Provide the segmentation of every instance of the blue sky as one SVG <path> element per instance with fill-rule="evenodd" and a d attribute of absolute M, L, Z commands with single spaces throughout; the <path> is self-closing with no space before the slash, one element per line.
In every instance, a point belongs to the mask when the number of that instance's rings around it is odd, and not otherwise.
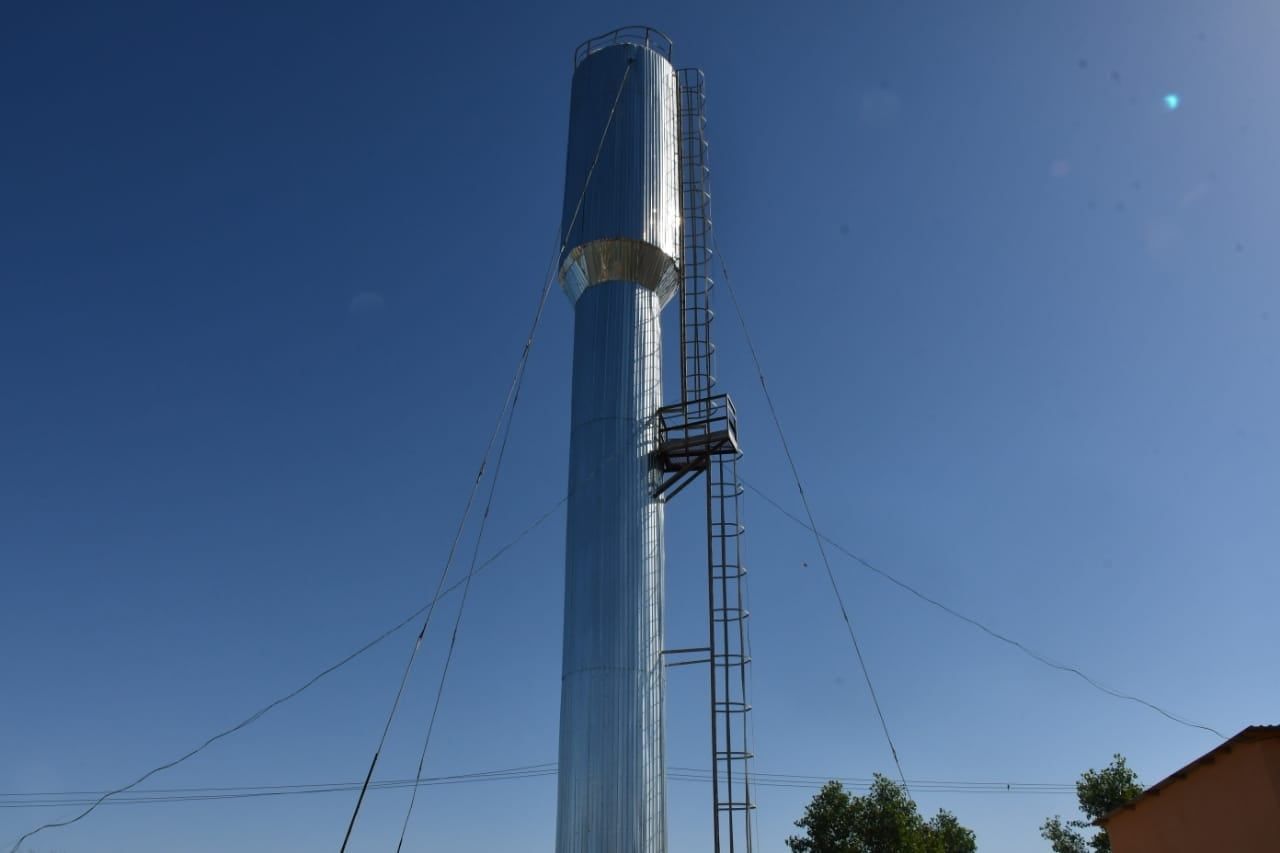
<path fill-rule="evenodd" d="M 36 4 L 10 9 L 0 40 L 5 132 L 0 137 L 1 435 L 0 791 L 99 790 L 130 779 L 280 695 L 412 611 L 433 586 L 537 298 L 559 224 L 572 50 L 581 39 L 624 23 L 649 22 L 674 36 L 678 62 L 706 68 L 717 230 L 823 531 L 885 569 L 1052 657 L 1226 732 L 1276 720 L 1279 452 L 1276 142 L 1274 3 L 1227 3 L 452 4 Z M 1121 751 L 1150 783 L 1215 745 L 1215 740 L 1052 672 L 836 556 L 833 560 L 908 778 L 1064 783 Z M 759 500 L 748 502 L 758 770 L 863 777 L 893 768 L 811 539 Z M 558 698 L 563 518 L 556 515 L 475 581 L 426 771 L 434 776 L 554 761 Z M 405 632 L 247 729 L 148 784 L 171 787 L 348 781 L 363 776 L 412 636 Z M 32 850 L 68 853 L 336 849 L 351 806 L 351 794 L 104 808 L 78 825 L 33 838 Z M 539 334 L 483 553 L 509 540 L 564 495 L 571 310 L 555 296 Z M 427 788 L 408 836 L 417 849 L 549 849 L 553 839 L 553 778 Z M 731 312 L 721 306 L 719 380 L 739 401 L 747 480 L 798 512 L 799 505 Z M 977 832 L 983 853 L 1037 851 L 1042 818 L 1073 811 L 1071 795 L 920 794 L 922 809 L 949 808 Z M 671 511 L 668 642 L 682 647 L 701 633 L 697 505 Z M 381 779 L 411 776 L 448 636 L 432 630 L 380 769 Z M 690 667 L 670 675 L 669 763 L 706 767 L 703 679 Z M 707 849 L 706 786 L 671 783 L 671 849 Z M 393 845 L 407 791 L 371 794 L 352 850 Z M 809 791 L 760 789 L 762 849 L 779 850 Z M 0 809 L 3 842 L 65 810 Z"/>

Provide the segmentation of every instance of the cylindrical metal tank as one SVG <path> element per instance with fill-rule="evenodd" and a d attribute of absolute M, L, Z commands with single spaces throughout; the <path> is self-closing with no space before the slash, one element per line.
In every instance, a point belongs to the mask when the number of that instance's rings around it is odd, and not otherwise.
<path fill-rule="evenodd" d="M 652 494 L 657 475 L 651 458 L 658 439 L 655 414 L 662 401 L 660 311 L 677 286 L 680 231 L 677 94 L 668 41 L 649 29 L 610 34 L 579 47 L 573 84 L 562 232 L 566 236 L 559 277 L 575 311 L 556 853 L 666 853 L 663 705 L 663 506 Z"/>

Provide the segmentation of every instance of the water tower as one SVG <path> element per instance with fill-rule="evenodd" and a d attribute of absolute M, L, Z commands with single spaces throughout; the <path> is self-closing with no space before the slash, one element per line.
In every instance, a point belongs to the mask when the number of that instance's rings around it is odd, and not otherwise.
<path fill-rule="evenodd" d="M 706 664 L 709 671 L 715 850 L 751 850 L 747 680 L 749 658 L 745 622 L 736 413 L 728 397 L 714 394 L 707 165 L 702 72 L 673 68 L 671 39 L 650 27 L 627 27 L 587 41 L 575 53 L 562 227 L 561 284 L 574 306 L 574 332 L 556 853 L 665 853 L 667 837 L 664 732 L 665 666 Z M 663 648 L 664 514 L 668 501 L 698 479 L 704 483 L 707 536 L 707 645 L 690 649 Z M 663 406 L 661 310 L 678 295 L 682 393 L 678 402 Z"/>

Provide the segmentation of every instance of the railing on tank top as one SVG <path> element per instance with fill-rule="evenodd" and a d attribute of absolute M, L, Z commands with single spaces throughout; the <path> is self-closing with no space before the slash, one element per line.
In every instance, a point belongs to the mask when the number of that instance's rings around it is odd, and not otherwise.
<path fill-rule="evenodd" d="M 584 41 L 575 49 L 574 62 L 575 68 L 592 53 L 605 48 L 621 44 L 629 44 L 641 46 L 651 49 L 670 60 L 672 59 L 673 42 L 665 33 L 652 27 L 636 25 L 622 27 Z"/>

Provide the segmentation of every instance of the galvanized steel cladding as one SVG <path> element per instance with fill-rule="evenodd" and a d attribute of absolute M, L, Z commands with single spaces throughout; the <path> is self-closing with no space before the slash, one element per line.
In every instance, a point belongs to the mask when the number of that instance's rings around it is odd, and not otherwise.
<path fill-rule="evenodd" d="M 580 56 L 573 81 L 562 229 L 566 239 L 559 275 L 575 311 L 557 825 L 557 853 L 665 853 L 666 843 L 663 634 L 663 504 L 654 496 L 658 409 L 661 404 L 661 309 L 677 287 L 680 234 L 677 79 L 668 59 L 642 44 L 610 43 Z"/>
<path fill-rule="evenodd" d="M 566 248 L 561 259 L 561 279 L 570 297 L 576 299 L 587 286 L 608 280 L 631 280 L 657 292 L 665 304 L 677 285 L 680 247 L 680 218 L 677 85 L 674 71 L 667 57 L 641 44 L 616 44 L 591 52 L 579 63 L 573 77 L 564 202 L 561 230 Z"/>

